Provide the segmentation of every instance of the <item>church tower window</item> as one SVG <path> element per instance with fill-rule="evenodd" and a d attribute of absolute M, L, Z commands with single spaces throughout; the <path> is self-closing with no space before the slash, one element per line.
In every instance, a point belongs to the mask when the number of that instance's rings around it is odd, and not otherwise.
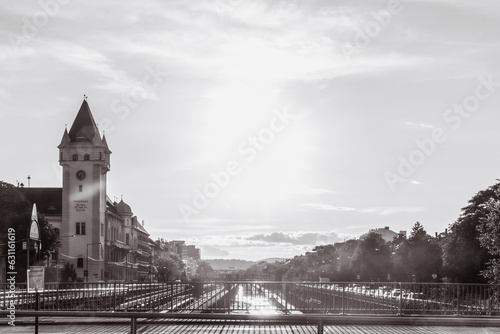
<path fill-rule="evenodd" d="M 73 154 L 72 159 L 73 157 L 73 161 L 77 161 L 78 159 L 78 155 L 77 154 Z"/>
<path fill-rule="evenodd" d="M 85 154 L 84 156 L 84 160 L 86 161 L 90 160 L 90 155 L 89 154 Z"/>
<path fill-rule="evenodd" d="M 76 225 L 76 233 L 74 234 L 80 235 L 84 235 L 86 234 L 85 227 L 85 222 L 77 222 Z"/>

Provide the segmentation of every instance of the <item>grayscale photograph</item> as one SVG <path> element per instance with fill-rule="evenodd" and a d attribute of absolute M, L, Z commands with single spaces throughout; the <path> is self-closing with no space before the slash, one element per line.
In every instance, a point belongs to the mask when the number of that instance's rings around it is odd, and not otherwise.
<path fill-rule="evenodd" d="M 95 1 L 56 0 L 0 1 L 0 333 L 418 333 L 500 333 L 500 7 L 496 0 L 195 0 Z"/>

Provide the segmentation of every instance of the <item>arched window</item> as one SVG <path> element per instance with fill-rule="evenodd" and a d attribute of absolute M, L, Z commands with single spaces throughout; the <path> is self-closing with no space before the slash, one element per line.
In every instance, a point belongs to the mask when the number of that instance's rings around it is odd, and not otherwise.
<path fill-rule="evenodd" d="M 83 268 L 83 258 L 78 258 L 77 261 L 77 267 L 79 268 Z"/>
<path fill-rule="evenodd" d="M 85 154 L 84 156 L 84 160 L 88 161 L 89 159 L 90 161 L 90 155 L 89 154 Z"/>
<path fill-rule="evenodd" d="M 78 159 L 78 155 L 77 154 L 73 154 L 72 159 L 73 157 L 73 161 L 77 161 Z"/>

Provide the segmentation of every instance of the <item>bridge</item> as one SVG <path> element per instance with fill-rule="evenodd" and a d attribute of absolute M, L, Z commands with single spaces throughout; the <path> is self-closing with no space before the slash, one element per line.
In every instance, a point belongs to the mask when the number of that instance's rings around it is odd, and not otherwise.
<path fill-rule="evenodd" d="M 500 326 L 500 286 L 481 284 L 405 283 L 400 282 L 386 283 L 362 283 L 272 282 L 232 281 L 228 282 L 203 282 L 189 283 L 179 282 L 157 283 L 62 283 L 46 284 L 42 291 L 27 291 L 25 285 L 17 284 L 14 288 L 4 284 L 0 297 L 0 312 L 6 320 L 11 315 L 18 319 L 34 319 L 34 324 L 38 329 L 39 319 L 65 319 L 80 322 L 89 317 L 102 319 L 126 321 L 131 333 L 136 333 L 138 328 L 145 328 L 159 323 L 173 325 L 189 324 L 189 326 L 228 323 L 232 325 L 259 326 L 295 326 L 299 328 L 314 327 L 316 333 L 323 333 L 325 326 L 377 325 L 382 326 L 419 326 L 423 324 L 430 326 Z"/>

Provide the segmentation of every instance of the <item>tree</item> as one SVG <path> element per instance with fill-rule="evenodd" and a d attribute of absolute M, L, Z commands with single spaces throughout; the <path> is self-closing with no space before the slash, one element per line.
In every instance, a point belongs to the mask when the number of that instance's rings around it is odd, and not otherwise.
<path fill-rule="evenodd" d="M 156 259 L 155 262 L 158 272 L 158 281 L 170 281 L 181 278 L 184 271 L 184 265 L 181 260 L 174 256 L 170 256 L 166 258 L 161 257 Z"/>
<path fill-rule="evenodd" d="M 22 242 L 26 241 L 29 227 L 31 221 L 32 205 L 22 193 L 15 187 L 11 184 L 0 181 L 0 234 L 7 234 L 8 229 L 11 228 L 15 230 L 16 248 L 16 271 L 18 272 L 17 281 L 26 281 L 26 251 L 22 251 Z M 43 216 L 39 214 L 38 219 L 40 230 L 40 235 L 42 246 L 42 250 L 39 256 L 40 262 L 43 261 L 44 256 L 46 256 L 57 247 L 57 237 L 53 228 Z M 34 252 L 30 251 L 30 259 L 33 259 Z"/>
<path fill-rule="evenodd" d="M 487 216 L 491 208 L 487 204 L 493 200 L 498 201 L 500 197 L 498 192 L 500 188 L 500 184 L 497 184 L 479 192 L 468 201 L 468 206 L 462 208 L 462 212 L 459 218 L 448 228 L 448 232 L 442 241 L 443 257 L 443 268 L 444 274 L 458 282 L 477 282 L 482 283 L 486 281 L 484 277 L 480 274 L 487 269 L 487 264 L 491 257 L 484 245 L 480 241 L 480 235 L 484 234 L 479 227 Z"/>
<path fill-rule="evenodd" d="M 481 246 L 485 248 L 490 256 L 489 260 L 486 264 L 486 268 L 481 271 L 481 275 L 488 279 L 491 284 L 500 284 L 500 199 L 500 189 L 496 188 L 494 191 L 495 196 L 492 196 L 485 204 L 486 216 L 479 219 L 479 224 L 477 227 L 479 234 L 478 238 Z"/>
<path fill-rule="evenodd" d="M 76 282 L 77 276 L 76 270 L 73 265 L 67 262 L 64 266 L 62 272 L 62 281 L 65 282 Z"/>
<path fill-rule="evenodd" d="M 214 270 L 208 262 L 204 261 L 200 261 L 198 264 L 198 266 L 196 272 L 196 276 L 202 279 L 206 278 L 211 274 L 215 271 Z"/>
<path fill-rule="evenodd" d="M 357 272 L 353 269 L 352 264 L 352 260 L 354 257 L 355 252 L 360 242 L 361 241 L 352 239 L 343 243 L 337 250 L 337 267 L 335 280 L 342 281 L 353 281 L 357 279 Z"/>
<path fill-rule="evenodd" d="M 405 280 L 409 280 L 414 277 L 417 281 L 430 281 L 433 274 L 438 274 L 442 265 L 441 249 L 436 240 L 429 236 L 421 224 L 417 221 L 413 227 L 409 238 L 402 243 L 395 252 L 394 258 L 394 262 L 396 270 L 395 278 Z"/>
<path fill-rule="evenodd" d="M 385 280 L 388 274 L 392 274 L 392 265 L 390 249 L 381 235 L 374 232 L 370 232 L 367 237 L 360 241 L 355 251 L 352 261 L 352 270 L 360 275 L 360 279 L 364 281 L 376 281 Z"/>

